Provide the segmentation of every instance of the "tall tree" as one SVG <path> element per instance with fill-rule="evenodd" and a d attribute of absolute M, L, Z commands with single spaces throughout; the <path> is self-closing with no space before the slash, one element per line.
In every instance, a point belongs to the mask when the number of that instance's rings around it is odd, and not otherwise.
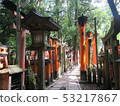
<path fill-rule="evenodd" d="M 75 24 L 74 22 L 75 27 L 77 27 L 77 23 L 78 13 L 78 0 L 75 0 Z M 77 35 L 75 33 L 74 40 L 74 48 L 73 46 L 74 51 L 73 58 L 75 64 L 76 62 L 76 52 L 77 40 Z M 78 31 L 76 30 L 75 30 L 76 32 Z"/>
<path fill-rule="evenodd" d="M 15 20 L 14 16 L 13 16 L 11 11 L 7 9 L 2 5 L 0 7 L 0 42 L 4 44 L 5 44 L 9 45 L 7 44 L 12 45 L 9 41 L 10 37 L 11 39 L 14 38 L 15 38 L 15 31 L 12 26 L 13 24 L 11 23 L 15 22 Z"/>
<path fill-rule="evenodd" d="M 98 41 L 99 43 L 100 36 L 104 36 L 106 31 L 108 31 L 110 24 L 110 16 L 111 14 L 109 9 L 105 7 L 102 7 L 102 9 L 99 5 L 95 5 L 98 3 L 99 4 L 103 2 L 107 3 L 103 0 L 82 0 L 30 0 L 30 3 L 24 8 L 21 10 L 26 14 L 29 12 L 32 7 L 35 7 L 41 14 L 52 17 L 53 19 L 59 23 L 62 27 L 62 28 L 59 34 L 59 38 L 63 37 L 62 38 L 65 43 L 66 41 L 68 45 L 77 49 L 79 45 L 79 35 L 77 32 L 77 24 L 76 26 L 77 20 L 75 19 L 83 14 L 88 17 L 86 31 L 93 30 L 93 18 L 96 17 L 97 17 L 97 26 L 98 32 L 100 35 Z M 4 40 L 1 40 L 3 42 L 5 39 L 10 40 L 8 38 L 11 40 L 15 39 L 15 32 L 13 33 L 9 31 L 16 31 L 12 29 L 12 22 L 15 21 L 16 18 L 12 16 L 11 12 L 6 12 L 10 10 L 8 10 L 4 8 L 5 10 L 2 9 L 0 13 L 1 17 L 0 18 L 1 22 L 0 27 L 1 39 L 4 38 Z M 4 29 L 5 24 L 3 24 L 3 19 L 5 20 L 6 24 L 11 22 L 11 26 L 10 23 L 9 25 L 5 25 L 8 27 L 10 25 L 11 27 L 11 30 L 5 30 L 6 32 L 7 33 L 3 33 L 5 28 Z M 54 36 L 58 37 L 58 33 L 57 35 L 56 32 L 52 32 L 51 35 Z M 21 0 L 21 5 L 24 1 L 26 0 Z M 76 40 L 75 45 L 74 43 L 74 37 Z M 13 1 L 16 5 L 16 0 L 14 0 Z M 8 16 L 9 18 L 10 19 L 5 19 L 8 18 L 4 16 Z M 36 4 L 40 3 L 39 4 L 39 5 Z M 9 20 L 9 22 L 6 21 Z M 3 36 L 4 34 L 6 35 L 4 36 Z M 31 43 L 26 43 L 29 44 Z M 6 36 L 7 36 L 6 38 L 5 37 Z M 9 36 L 11 37 L 7 37 Z M 4 43 L 6 43 L 5 41 Z"/>

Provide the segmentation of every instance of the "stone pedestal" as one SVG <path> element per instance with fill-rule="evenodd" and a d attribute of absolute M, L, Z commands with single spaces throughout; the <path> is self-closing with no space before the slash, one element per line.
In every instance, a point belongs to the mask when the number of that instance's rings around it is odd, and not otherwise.
<path fill-rule="evenodd" d="M 85 71 L 81 71 L 80 76 L 81 76 L 81 80 L 82 80 L 86 81 L 87 79 L 87 72 Z"/>
<path fill-rule="evenodd" d="M 91 72 L 89 67 L 88 70 L 88 82 L 91 83 Z"/>

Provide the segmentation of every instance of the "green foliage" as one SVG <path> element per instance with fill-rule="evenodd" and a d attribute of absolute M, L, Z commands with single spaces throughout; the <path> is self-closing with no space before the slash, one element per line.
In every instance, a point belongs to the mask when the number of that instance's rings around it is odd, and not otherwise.
<path fill-rule="evenodd" d="M 16 31 L 14 30 L 12 26 L 13 22 L 15 22 L 15 19 L 10 10 L 4 9 L 6 8 L 1 8 L 0 11 L 0 41 L 2 44 L 6 44 L 12 46 L 16 43 L 12 43 L 12 41 L 15 37 L 15 35 Z"/>
<path fill-rule="evenodd" d="M 30 3 L 25 6 L 25 7 L 21 10 L 27 14 L 30 10 L 31 8 L 35 7 L 43 15 L 52 17 L 53 19 L 54 20 L 62 26 L 62 28 L 60 32 L 59 33 L 55 32 L 51 32 L 51 36 L 60 38 L 62 41 L 67 42 L 68 45 L 73 47 L 75 41 L 77 45 L 78 48 L 79 44 L 79 38 L 77 22 L 77 18 L 81 16 L 82 14 L 88 17 L 87 25 L 86 28 L 86 32 L 88 31 L 92 31 L 94 34 L 94 20 L 93 20 L 96 16 L 97 20 L 97 31 L 99 34 L 98 41 L 98 45 L 102 46 L 101 39 L 101 37 L 104 37 L 108 31 L 110 27 L 111 16 L 111 12 L 107 3 L 107 1 L 101 0 L 40 0 L 42 1 L 38 5 L 36 0 L 30 0 Z M 12 24 L 16 19 L 9 10 L 6 9 L 2 7 L 0 10 L 0 42 L 4 43 L 2 44 L 7 44 L 15 47 L 15 41 L 16 31 L 12 28 Z M 27 41 L 26 46 L 29 47 L 31 43 L 31 36 L 27 35 L 26 36 Z M 102 1 L 104 5 L 105 6 L 101 7 L 96 3 L 102 4 Z M 26 0 L 21 0 L 20 4 L 21 4 Z M 15 4 L 17 4 L 16 0 L 13 0 Z M 76 35 L 76 42 L 74 39 Z"/>
<path fill-rule="evenodd" d="M 118 39 L 120 44 L 120 32 L 117 36 L 117 41 Z"/>
<path fill-rule="evenodd" d="M 32 43 L 31 39 L 31 35 L 27 34 L 26 35 L 26 47 L 30 47 L 30 46 Z"/>
<path fill-rule="evenodd" d="M 98 18 L 97 19 L 97 28 L 99 35 L 98 39 L 98 43 L 101 44 L 101 37 L 106 36 L 104 35 L 108 32 L 110 25 L 110 18 L 108 13 L 108 9 L 104 9 L 93 5 L 91 0 L 77 0 L 77 7 L 76 6 L 76 0 L 67 0 L 63 2 L 62 0 L 56 0 L 49 2 L 51 0 L 47 0 L 47 3 L 49 3 L 43 6 L 47 7 L 51 7 L 44 10 L 47 11 L 46 13 L 54 18 L 62 27 L 61 34 L 60 36 L 62 37 L 63 41 L 67 42 L 69 46 L 73 46 L 74 42 L 74 36 L 77 36 L 77 44 L 79 44 L 79 35 L 77 29 L 78 26 L 74 24 L 77 20 L 75 18 L 75 12 L 77 8 L 77 16 L 79 17 L 83 14 L 88 17 L 87 25 L 86 28 L 86 32 L 88 31 L 92 31 L 94 34 L 94 17 Z M 100 3 L 104 0 L 96 0 L 98 1 L 94 1 L 94 3 Z M 59 13 L 59 18 L 58 15 L 58 11 Z M 45 6 L 48 5 L 50 6 Z M 53 37 L 53 32 L 52 35 Z M 44 0 L 43 1 L 44 3 Z"/>
<path fill-rule="evenodd" d="M 26 83 L 26 88 L 29 90 L 33 90 L 37 89 L 36 76 L 31 67 L 28 67 L 28 70 L 26 80 L 27 78 Z"/>
<path fill-rule="evenodd" d="M 13 48 L 13 51 L 17 50 L 16 49 L 16 31 L 17 30 L 13 29 L 13 23 L 16 23 L 16 18 L 11 11 L 7 9 L 2 5 L 0 5 L 0 41 L 1 43 L 9 46 Z M 30 3 L 23 9 L 22 10 L 23 12 L 27 14 L 28 13 L 30 9 L 34 7 L 36 2 L 34 1 L 36 0 L 30 0 Z M 27 43 L 26 41 L 26 45 L 28 48 L 31 44 L 31 37 L 28 35 L 26 35 Z M 25 0 L 21 0 L 20 6 L 23 2 L 25 2 Z M 13 0 L 13 1 L 17 6 L 17 4 L 16 0 Z"/>

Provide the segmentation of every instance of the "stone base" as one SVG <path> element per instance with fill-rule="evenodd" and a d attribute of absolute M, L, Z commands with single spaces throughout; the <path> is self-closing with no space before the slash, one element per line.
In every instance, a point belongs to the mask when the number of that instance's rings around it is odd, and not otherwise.
<path fill-rule="evenodd" d="M 51 78 L 47 78 L 47 80 L 46 85 L 50 85 L 51 83 Z"/>
<path fill-rule="evenodd" d="M 94 69 L 92 69 L 93 75 L 93 83 L 96 84 L 96 70 Z"/>
<path fill-rule="evenodd" d="M 88 70 L 88 82 L 91 83 L 91 72 L 89 67 Z"/>
<path fill-rule="evenodd" d="M 54 79 L 58 78 L 58 73 L 59 75 L 58 71 L 54 71 Z"/>
<path fill-rule="evenodd" d="M 87 71 L 81 71 L 80 76 L 81 76 L 81 80 L 87 81 Z"/>
<path fill-rule="evenodd" d="M 51 75 L 51 79 L 50 79 L 52 83 L 54 78 L 54 73 L 52 71 Z"/>

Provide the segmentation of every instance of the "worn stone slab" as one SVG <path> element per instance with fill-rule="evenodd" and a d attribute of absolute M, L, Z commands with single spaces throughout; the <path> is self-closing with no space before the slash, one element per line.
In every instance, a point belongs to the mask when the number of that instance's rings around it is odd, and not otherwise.
<path fill-rule="evenodd" d="M 80 83 L 79 85 L 80 70 L 79 66 L 75 66 L 74 68 L 69 71 L 68 70 L 65 74 L 64 72 L 63 78 L 62 76 L 61 78 L 57 80 L 46 89 L 51 90 L 81 90 Z"/>

